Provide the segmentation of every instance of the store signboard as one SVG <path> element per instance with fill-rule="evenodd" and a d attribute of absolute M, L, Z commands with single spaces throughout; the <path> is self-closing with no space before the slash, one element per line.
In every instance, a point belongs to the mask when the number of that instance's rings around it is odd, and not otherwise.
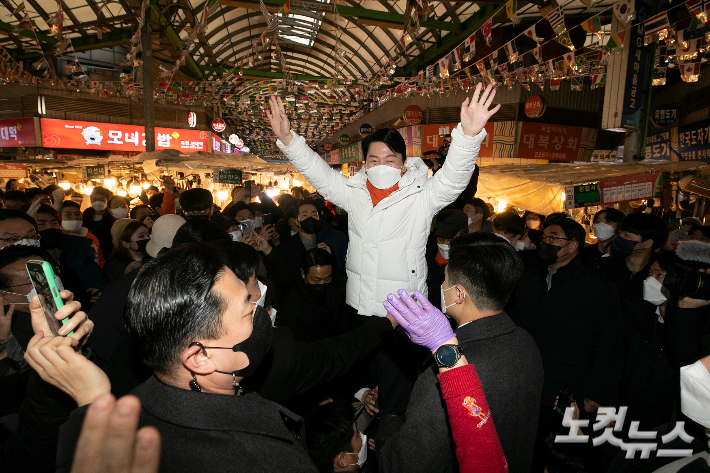
<path fill-rule="evenodd" d="M 340 163 L 351 163 L 356 162 L 363 161 L 362 154 L 359 142 L 342 147 L 338 150 L 339 152 Z"/>
<path fill-rule="evenodd" d="M 340 159 L 340 151 L 339 149 L 337 150 L 333 150 L 329 152 L 330 159 L 329 164 L 334 165 L 341 164 Z"/>
<path fill-rule="evenodd" d="M 659 177 L 659 172 L 654 172 L 604 179 L 600 180 L 601 194 L 601 205 L 608 205 L 617 203 L 648 199 L 654 197 L 655 186 L 656 182 Z"/>
<path fill-rule="evenodd" d="M 651 117 L 655 125 L 659 127 L 664 127 L 673 125 L 677 119 L 677 109 L 674 105 L 670 104 L 664 104 L 657 107 Z"/>
<path fill-rule="evenodd" d="M 646 142 L 645 155 L 645 159 L 659 160 L 672 161 L 672 156 L 670 144 L 671 142 L 671 131 L 666 131 L 658 134 L 648 136 Z"/>
<path fill-rule="evenodd" d="M 416 125 L 400 128 L 399 127 L 398 131 L 406 143 L 406 149 L 407 157 L 420 157 L 422 154 L 421 127 Z"/>
<path fill-rule="evenodd" d="M 706 119 L 698 122 L 678 127 L 678 150 L 683 160 L 706 160 L 710 159 L 710 119 Z"/>
<path fill-rule="evenodd" d="M 239 152 L 234 145 L 223 139 L 217 135 L 210 133 L 211 140 L 210 141 L 211 148 L 209 150 L 226 153 L 232 153 Z"/>
<path fill-rule="evenodd" d="M 575 161 L 578 157 L 583 128 L 560 125 L 551 125 L 532 122 L 522 122 L 521 137 L 518 150 L 518 158 L 566 161 Z"/>
<path fill-rule="evenodd" d="M 224 184 L 237 185 L 242 185 L 242 171 L 238 169 L 220 169 L 212 174 L 216 179 L 216 183 Z"/>
<path fill-rule="evenodd" d="M 11 119 L 4 119 L 0 120 L 0 147 L 32 147 L 41 146 L 41 138 L 39 132 L 39 126 L 38 119 L 34 118 L 13 118 Z"/>
<path fill-rule="evenodd" d="M 40 119 L 42 131 L 42 146 L 48 148 L 64 148 L 109 151 L 146 151 L 143 126 L 51 119 Z M 156 151 L 167 149 L 179 150 L 185 153 L 208 150 L 208 132 L 196 130 L 172 129 L 155 127 L 155 147 Z"/>
<path fill-rule="evenodd" d="M 86 179 L 89 180 L 103 179 L 106 175 L 105 166 L 103 165 L 98 165 L 94 166 L 86 166 Z"/>
<path fill-rule="evenodd" d="M 457 127 L 457 123 L 451 124 L 422 125 L 422 154 L 431 151 L 437 151 L 442 146 L 445 135 L 450 134 L 453 129 Z M 493 157 L 493 146 L 494 124 L 490 122 L 484 126 L 487 134 L 482 143 L 478 157 Z"/>
<path fill-rule="evenodd" d="M 27 177 L 27 167 L 20 165 L 0 165 L 0 178 L 13 178 L 18 179 Z"/>

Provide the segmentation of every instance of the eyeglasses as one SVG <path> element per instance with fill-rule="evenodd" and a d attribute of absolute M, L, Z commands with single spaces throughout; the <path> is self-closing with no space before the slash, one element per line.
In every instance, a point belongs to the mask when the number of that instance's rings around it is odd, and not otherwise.
<path fill-rule="evenodd" d="M 0 241 L 4 241 L 9 244 L 11 244 L 15 243 L 24 239 L 34 240 L 35 241 L 39 241 L 41 238 L 39 234 L 32 234 L 30 235 L 18 237 L 13 237 L 2 239 L 0 239 Z"/>
<path fill-rule="evenodd" d="M 543 236 L 542 241 L 551 244 L 555 243 L 557 240 L 570 241 L 569 239 L 555 236 Z"/>

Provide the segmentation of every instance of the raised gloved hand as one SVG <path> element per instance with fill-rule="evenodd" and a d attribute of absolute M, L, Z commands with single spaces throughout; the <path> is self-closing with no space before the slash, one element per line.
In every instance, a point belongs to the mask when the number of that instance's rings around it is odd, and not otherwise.
<path fill-rule="evenodd" d="M 422 293 L 415 291 L 416 302 L 405 290 L 398 290 L 399 298 L 391 293 L 383 304 L 385 308 L 405 330 L 410 340 L 418 345 L 427 347 L 430 351 L 434 351 L 440 346 L 455 336 L 447 319 L 443 313 L 432 305 Z"/>

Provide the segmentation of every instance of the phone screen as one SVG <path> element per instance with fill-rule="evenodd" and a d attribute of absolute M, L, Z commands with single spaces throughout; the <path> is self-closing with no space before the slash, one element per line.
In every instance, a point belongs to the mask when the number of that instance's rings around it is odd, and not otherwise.
<path fill-rule="evenodd" d="M 249 235 L 252 231 L 253 230 L 251 222 L 247 221 L 245 221 L 240 223 L 240 227 L 243 235 L 245 236 Z"/>
<path fill-rule="evenodd" d="M 38 263 L 28 262 L 26 266 L 31 282 L 37 294 L 46 322 L 51 333 L 56 336 L 63 323 L 54 318 L 58 309 L 53 294 L 53 290 L 48 281 L 42 264 Z M 52 286 L 55 286 L 54 281 L 52 281 Z M 55 296 L 59 297 L 58 292 Z"/>
<path fill-rule="evenodd" d="M 269 225 L 273 223 L 272 217 L 270 213 L 266 213 L 268 214 L 263 214 L 263 225 Z"/>

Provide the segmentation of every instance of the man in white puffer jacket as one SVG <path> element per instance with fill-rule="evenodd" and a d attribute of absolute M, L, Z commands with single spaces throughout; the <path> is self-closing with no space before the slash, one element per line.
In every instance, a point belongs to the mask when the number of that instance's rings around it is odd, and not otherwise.
<path fill-rule="evenodd" d="M 420 158 L 406 158 L 406 146 L 398 132 L 378 130 L 377 135 L 386 136 L 390 146 L 383 141 L 363 140 L 364 169 L 350 179 L 330 168 L 320 156 L 309 148 L 304 138 L 292 131 L 281 100 L 273 95 L 270 100 L 270 109 L 267 114 L 278 140 L 277 144 L 297 169 L 325 199 L 344 209 L 348 214 L 349 244 L 346 263 L 347 277 L 346 302 L 361 315 L 386 316 L 383 304 L 388 294 L 403 288 L 411 293 L 416 289 L 427 295 L 425 248 L 433 217 L 442 209 L 456 199 L 469 183 L 482 142 L 486 135 L 484 127 L 488 120 L 501 106 L 489 110 L 496 91 L 490 86 L 483 90 L 479 83 L 470 101 L 467 97 L 461 108 L 461 123 L 452 132 L 452 141 L 445 164 L 431 179 L 427 179 L 428 168 Z"/>

